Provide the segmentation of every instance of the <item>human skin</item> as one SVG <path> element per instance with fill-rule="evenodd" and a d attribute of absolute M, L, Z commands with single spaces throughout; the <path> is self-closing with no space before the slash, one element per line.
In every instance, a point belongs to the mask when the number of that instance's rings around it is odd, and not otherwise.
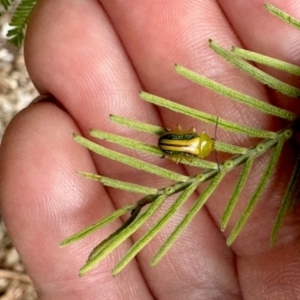
<path fill-rule="evenodd" d="M 300 112 L 296 101 L 269 90 L 216 55 L 207 45 L 210 38 L 229 49 L 232 45 L 239 46 L 299 65 L 300 61 L 300 43 L 299 32 L 272 16 L 264 9 L 262 0 L 242 1 L 177 0 L 151 1 L 40 0 L 30 19 L 25 44 L 25 59 L 29 74 L 40 93 L 53 95 L 57 100 L 42 101 L 23 110 L 10 122 L 3 139 L 0 155 L 0 190 L 1 212 L 9 233 L 36 288 L 40 299 L 239 299 L 300 299 L 300 262 L 299 213 L 290 214 L 282 229 L 276 248 L 269 245 L 270 232 L 294 162 L 296 144 L 289 143 L 284 151 L 285 158 L 238 239 L 228 248 L 225 241 L 257 182 L 267 157 L 258 162 L 228 230 L 220 232 L 219 221 L 239 172 L 229 173 L 220 187 L 159 264 L 153 268 L 148 264 L 171 230 L 186 213 L 201 191 L 201 187 L 181 209 L 179 214 L 169 222 L 169 227 L 156 238 L 117 277 L 112 277 L 111 270 L 131 244 L 147 231 L 148 225 L 143 227 L 92 271 L 80 279 L 78 271 L 95 245 L 123 223 L 119 220 L 86 239 L 62 249 L 58 245 L 61 240 L 138 198 L 123 192 L 104 188 L 101 184 L 80 177 L 75 170 L 97 173 L 110 177 L 155 187 L 162 186 L 162 180 L 91 154 L 72 140 L 72 132 L 87 136 L 91 127 L 156 144 L 148 135 L 115 125 L 107 118 L 110 113 L 170 128 L 179 123 L 185 130 L 195 125 L 200 133 L 205 125 L 151 105 L 139 99 L 138 91 L 143 90 L 230 120 L 270 130 L 277 130 L 284 126 L 282 122 L 235 103 L 184 79 L 172 71 L 175 62 L 210 78 L 269 103 Z M 183 174 L 189 174 L 190 170 L 182 165 L 128 151 L 132 155 Z M 300 1 L 273 0 L 272 4 L 300 19 Z M 248 138 L 218 130 L 218 139 L 240 145 L 251 143 Z M 263 68 L 286 82 L 296 84 L 290 76 Z"/>

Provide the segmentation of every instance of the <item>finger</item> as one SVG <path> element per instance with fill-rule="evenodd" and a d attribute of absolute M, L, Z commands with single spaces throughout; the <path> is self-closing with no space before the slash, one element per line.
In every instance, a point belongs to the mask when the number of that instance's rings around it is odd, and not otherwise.
<path fill-rule="evenodd" d="M 100 293 L 105 299 L 118 297 L 125 298 L 129 297 L 137 298 L 142 294 L 145 299 L 152 299 L 134 263 L 126 272 L 128 281 L 117 278 L 112 280 L 111 269 L 116 258 L 120 255 L 119 251 L 102 263 L 101 267 L 87 276 L 79 279 L 78 271 L 90 251 L 95 245 L 95 237 L 86 240 L 64 249 L 59 248 L 60 241 L 71 233 L 99 219 L 99 213 L 107 214 L 114 209 L 111 204 L 103 187 L 88 181 L 82 181 L 75 171 L 79 168 L 95 172 L 93 163 L 87 151 L 73 143 L 69 132 L 78 130 L 73 120 L 64 111 L 49 103 L 40 103 L 26 109 L 13 120 L 5 133 L 1 147 L 0 176 L 0 189 L 1 209 L 6 226 L 20 255 L 28 273 L 32 279 L 39 295 L 39 299 L 97 299 Z M 120 223 L 110 226 L 97 236 L 96 240 L 103 238 L 119 226 Z"/>
<path fill-rule="evenodd" d="M 89 128 L 97 128 L 101 130 L 117 133 L 124 136 L 130 135 L 147 141 L 156 143 L 156 139 L 113 124 L 108 118 L 109 114 L 123 116 L 158 125 L 158 118 L 153 107 L 139 99 L 137 95 L 141 86 L 132 66 L 119 40 L 101 6 L 95 1 L 72 4 L 67 15 L 63 14 L 69 2 L 56 2 L 42 1 L 38 3 L 37 12 L 33 14 L 28 30 L 28 36 L 26 42 L 26 58 L 30 75 L 40 91 L 49 92 L 57 98 L 66 110 L 75 120 L 83 134 L 89 136 Z M 98 171 L 104 175 L 118 174 L 120 179 L 129 179 L 135 177 L 135 173 L 130 174 L 128 168 L 98 156 L 94 157 Z M 90 28 L 88 35 L 78 36 L 79 28 Z M 53 18 L 57 19 L 55 25 L 50 27 L 46 24 Z M 30 49 L 41 49 L 42 46 L 43 51 L 34 52 Z M 121 149 L 112 144 L 111 149 Z M 53 74 L 53 80 L 49 80 L 49 74 Z M 137 156 L 136 151 L 127 152 Z M 81 17 L 84 10 L 86 18 Z M 44 69 L 39 70 L 42 64 Z M 66 21 L 69 26 L 64 26 Z M 68 36 L 68 42 L 64 39 Z M 55 41 L 55 47 L 53 47 L 53 41 Z"/>
<path fill-rule="evenodd" d="M 89 3 L 84 2 L 76 6 L 72 1 L 71 5 L 51 2 L 51 6 L 47 1 L 38 3 L 36 12 L 32 15 L 32 22 L 29 26 L 26 47 L 28 66 L 29 71 L 36 85 L 41 92 L 49 92 L 57 97 L 66 110 L 71 114 L 82 131 L 86 132 L 91 126 L 101 128 L 109 128 L 108 117 L 108 112 L 118 114 L 126 108 L 132 116 L 138 112 L 130 109 L 135 106 L 131 100 L 136 99 L 133 95 L 133 89 L 135 94 L 139 90 L 137 81 L 134 75 L 130 70 L 125 54 L 119 49 L 120 45 L 114 33 L 108 26 L 108 20 L 98 4 L 94 2 Z M 81 16 L 84 10 L 87 17 L 88 23 L 83 25 L 94 29 L 94 34 L 87 36 L 86 40 L 77 38 L 78 29 L 84 24 L 76 23 L 76 20 L 83 20 Z M 84 223 L 89 210 L 82 212 L 78 209 L 78 214 L 76 220 L 76 226 L 61 238 L 65 237 L 84 227 L 82 223 L 89 225 L 97 220 L 91 218 L 88 224 Z M 102 205 L 108 209 L 98 210 L 98 219 L 107 215 L 113 211 L 110 200 L 104 198 Z M 135 278 L 137 265 L 133 265 L 135 272 L 128 271 L 128 278 L 132 278 L 132 284 L 139 283 L 140 277 Z M 112 281 L 112 276 L 104 266 L 102 278 L 106 283 Z M 146 120 L 146 116 L 149 112 L 149 104 L 147 109 L 139 109 L 138 116 Z M 99 241 L 112 232 L 111 227 L 103 231 L 103 235 L 98 236 Z M 69 229 L 72 219 L 67 219 L 69 212 L 64 210 L 64 215 L 67 220 L 64 225 Z M 57 26 L 50 28 L 47 23 L 54 16 Z M 125 175 L 121 168 L 115 168 L 109 163 L 109 169 L 114 169 Z M 87 257 L 80 252 L 81 266 Z M 40 48 L 42 42 L 44 51 L 35 52 L 31 50 Z M 64 12 L 67 6 L 69 21 L 67 21 Z M 69 37 L 68 48 L 64 42 L 67 35 Z M 113 255 L 109 261 L 112 267 L 115 256 Z M 111 293 L 110 289 L 105 287 L 104 293 Z M 95 213 L 95 208 L 90 205 L 89 209 Z M 95 192 L 94 197 L 99 197 L 99 193 Z M 78 270 L 72 274 L 77 277 Z M 53 42 L 58 46 L 53 48 Z M 135 294 L 135 288 L 130 294 Z M 71 26 L 65 27 L 66 22 Z M 53 80 L 49 80 L 50 73 Z M 42 31 L 35 30 L 40 27 Z M 89 247 L 90 251 L 95 245 Z M 75 49 L 81 49 L 76 53 Z M 81 170 L 87 170 L 84 166 Z M 44 66 L 41 71 L 40 65 Z M 148 295 L 140 290 L 142 294 Z M 105 166 L 101 161 L 100 165 Z M 120 128 L 120 132 L 125 131 Z M 41 281 L 41 285 L 46 282 Z M 102 31 L 103 35 L 98 34 Z M 144 114 L 139 112 L 148 112 Z"/>
<path fill-rule="evenodd" d="M 139 100 L 137 96 L 138 91 L 141 87 L 128 58 L 119 40 L 101 6 L 97 1 L 91 0 L 70 5 L 67 14 L 65 10 L 68 3 L 40 1 L 33 14 L 28 28 L 25 47 L 25 55 L 26 63 L 30 76 L 41 93 L 48 92 L 56 97 L 78 124 L 80 128 L 86 135 L 91 126 L 105 129 L 113 127 L 108 119 L 109 114 L 125 114 L 133 117 L 138 115 L 141 119 L 151 119 L 151 107 Z M 47 26 L 54 17 L 57 21 L 51 27 Z M 82 12 L 88 17 L 82 19 Z M 134 107 L 138 105 L 138 109 Z"/>
<path fill-rule="evenodd" d="M 85 133 L 90 126 L 116 131 L 102 116 L 111 113 L 112 107 L 117 112 L 129 106 L 130 109 L 122 113 L 131 116 L 138 116 L 139 120 L 159 120 L 154 110 L 133 96 L 132 90 L 137 91 L 139 86 L 133 73 L 127 70 L 134 70 L 128 63 L 126 52 L 120 49 L 121 54 L 117 54 L 111 49 L 119 49 L 121 44 L 118 40 L 116 35 L 108 26 L 108 30 L 103 32 L 103 28 L 107 28 L 108 18 L 100 13 L 90 4 L 82 4 L 78 7 L 73 5 L 66 16 L 64 12 L 67 3 L 41 2 L 39 13 L 34 14 L 28 32 L 26 51 L 29 71 L 38 88 L 42 91 L 47 91 L 53 94 L 58 98 L 69 113 L 74 117 L 80 128 Z M 149 268 L 148 262 L 153 255 L 151 248 L 145 249 L 145 254 L 141 259 L 144 272 L 152 272 L 150 279 L 152 290 L 169 296 L 171 291 L 174 297 L 180 297 L 179 290 L 185 292 L 187 287 L 209 282 L 214 278 L 214 283 L 221 293 L 224 291 L 238 293 L 237 283 L 235 279 L 235 273 L 232 267 L 232 257 L 226 249 L 221 235 L 208 215 L 204 213 L 195 224 L 193 230 L 187 237 L 185 243 L 178 244 L 174 251 L 184 253 L 185 257 L 181 260 L 170 261 L 164 265 L 162 275 L 158 277 L 159 269 L 153 270 Z M 137 175 L 126 168 L 120 167 L 101 159 L 95 158 L 98 169 L 102 174 L 135 181 Z M 207 245 L 201 260 L 191 260 L 189 257 L 191 253 L 196 253 L 201 245 Z M 115 192 L 110 192 L 118 207 L 127 203 L 131 200 L 120 196 Z M 82 36 L 79 41 L 75 34 L 83 26 L 93 29 L 87 36 Z M 198 272 L 190 271 L 195 269 L 203 271 L 211 276 L 199 276 Z M 139 175 L 139 184 L 149 181 L 145 176 Z M 45 27 L 48 23 L 54 16 L 56 21 L 54 25 Z M 171 268 L 178 272 L 169 274 L 168 279 L 165 275 Z M 44 49 L 34 55 L 29 49 Z M 119 107 L 119 99 L 126 99 L 126 103 Z M 182 215 L 188 212 L 191 202 L 183 210 Z M 102 72 L 103 66 L 107 66 L 107 60 L 111 68 Z M 83 20 L 88 23 L 78 24 L 73 20 Z M 49 74 L 55 74 L 55 79 L 49 81 Z M 150 179 L 152 184 L 156 187 L 157 179 Z M 157 244 L 162 239 L 153 242 L 153 247 L 157 248 Z M 175 292 L 169 282 L 178 287 Z M 226 278 L 221 285 L 218 278 Z M 83 10 L 85 14 L 85 19 L 80 18 Z M 70 24 L 67 30 L 62 24 Z M 204 228 L 199 236 L 199 228 Z M 216 265 L 221 268 L 216 272 Z M 145 58 L 148 53 L 142 52 Z M 203 289 L 203 293 L 207 293 L 207 289 Z M 52 46 L 54 39 L 56 47 Z M 151 60 L 156 61 L 154 55 Z M 43 64 L 43 71 L 39 69 Z M 209 230 L 205 230 L 206 223 Z M 177 83 L 173 80 L 172 85 Z M 67 81 L 68 85 L 62 83 Z M 86 71 L 82 66 L 87 67 Z M 180 6 L 176 8 L 180 11 Z M 136 52 L 137 57 L 140 52 Z M 139 76 L 143 76 L 140 71 Z M 154 78 L 150 81 L 154 83 Z"/>

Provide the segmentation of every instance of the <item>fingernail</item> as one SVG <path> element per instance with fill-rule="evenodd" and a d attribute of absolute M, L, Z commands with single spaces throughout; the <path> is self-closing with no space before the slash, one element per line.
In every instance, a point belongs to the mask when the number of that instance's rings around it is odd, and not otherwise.
<path fill-rule="evenodd" d="M 44 95 L 40 95 L 35 98 L 29 105 L 29 106 L 34 105 L 38 103 L 45 102 L 55 102 L 55 98 L 52 95 L 48 94 L 42 94 Z"/>
<path fill-rule="evenodd" d="M 55 104 L 55 105 L 63 110 L 65 110 L 65 108 L 63 106 L 53 95 L 49 94 L 44 94 L 37 96 L 29 105 L 29 107 L 35 105 L 39 103 L 48 102 L 46 103 L 51 103 Z"/>

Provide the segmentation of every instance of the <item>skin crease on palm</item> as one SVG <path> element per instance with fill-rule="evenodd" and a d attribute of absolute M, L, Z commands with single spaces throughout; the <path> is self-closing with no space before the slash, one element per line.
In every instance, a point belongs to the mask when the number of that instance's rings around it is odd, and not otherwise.
<path fill-rule="evenodd" d="M 92 271 L 82 278 L 78 278 L 78 272 L 93 247 L 121 224 L 119 220 L 89 237 L 66 248 L 60 249 L 57 244 L 64 238 L 138 198 L 123 192 L 104 188 L 101 184 L 80 177 L 75 171 L 81 170 L 150 186 L 162 186 L 162 180 L 91 154 L 72 140 L 72 133 L 76 132 L 88 137 L 88 129 L 96 128 L 156 144 L 151 137 L 113 124 L 107 117 L 110 113 L 131 118 L 152 124 L 173 127 L 178 123 L 186 130 L 195 125 L 198 131 L 203 130 L 192 120 L 146 103 L 139 98 L 138 91 L 143 90 L 231 120 L 271 130 L 280 129 L 284 123 L 233 102 L 196 85 L 177 75 L 172 66 L 177 63 L 226 85 L 268 102 L 297 111 L 297 102 L 270 91 L 217 56 L 207 45 L 210 37 L 229 50 L 232 44 L 300 65 L 300 32 L 272 16 L 264 9 L 262 0 L 243 1 L 179 0 L 74 1 L 40 0 L 31 17 L 25 43 L 25 59 L 29 74 L 41 94 L 51 93 L 59 102 L 46 101 L 30 106 L 19 113 L 9 125 L 3 139 L 0 155 L 0 187 L 1 211 L 8 230 L 27 270 L 35 285 L 40 299 L 203 299 L 300 299 L 300 262 L 299 213 L 291 214 L 282 229 L 277 246 L 273 248 L 269 245 L 269 235 L 294 161 L 296 144 L 289 143 L 284 151 L 285 161 L 281 164 L 242 233 L 229 249 L 226 245 L 225 240 L 243 208 L 262 170 L 266 158 L 259 159 L 232 221 L 224 234 L 219 231 L 219 220 L 239 172 L 227 175 L 220 187 L 159 264 L 153 268 L 149 262 L 167 236 L 197 198 L 196 193 L 171 221 L 166 229 L 146 247 L 126 269 L 116 277 L 112 277 L 111 270 L 128 248 L 149 228 L 149 224 L 143 227 Z M 132 150 L 131 155 L 187 175 L 190 170 L 167 160 L 143 156 Z M 270 3 L 300 19 L 300 1 L 275 0 Z M 247 138 L 218 130 L 218 139 L 240 145 L 247 144 Z M 287 83 L 295 83 L 289 76 L 267 69 Z"/>

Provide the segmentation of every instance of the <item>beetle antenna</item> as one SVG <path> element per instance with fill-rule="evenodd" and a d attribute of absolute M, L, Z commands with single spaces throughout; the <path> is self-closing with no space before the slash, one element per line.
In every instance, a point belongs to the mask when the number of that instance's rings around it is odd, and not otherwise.
<path fill-rule="evenodd" d="M 215 142 L 217 139 L 217 130 L 219 117 L 216 118 L 215 134 Z M 215 150 L 215 157 L 218 167 L 219 173 L 220 171 L 220 167 L 217 154 L 217 150 Z"/>

